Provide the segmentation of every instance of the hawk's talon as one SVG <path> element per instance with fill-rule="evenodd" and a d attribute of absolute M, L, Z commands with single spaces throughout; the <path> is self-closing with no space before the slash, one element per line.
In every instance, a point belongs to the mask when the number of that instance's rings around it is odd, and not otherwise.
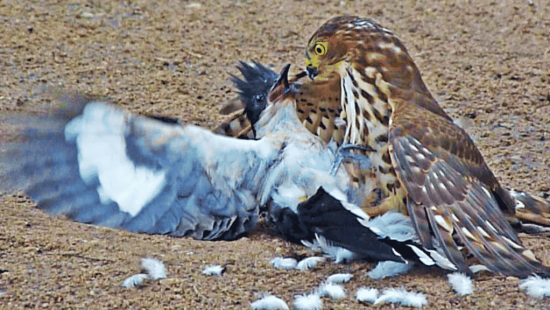
<path fill-rule="evenodd" d="M 357 162 L 368 160 L 369 158 L 363 154 L 353 154 L 351 151 L 357 150 L 362 151 L 365 153 L 374 151 L 372 148 L 358 145 L 348 144 L 343 144 L 337 149 L 336 154 L 335 160 L 331 168 L 330 173 L 331 175 L 335 175 L 342 164 L 346 159 Z M 371 166 L 370 159 L 368 165 Z"/>

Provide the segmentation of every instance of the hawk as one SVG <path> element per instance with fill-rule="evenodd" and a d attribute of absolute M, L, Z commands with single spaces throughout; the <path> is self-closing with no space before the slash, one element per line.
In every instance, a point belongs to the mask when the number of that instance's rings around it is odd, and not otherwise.
<path fill-rule="evenodd" d="M 415 236 L 412 224 L 397 213 L 388 213 L 383 221 L 372 221 L 352 199 L 372 190 L 372 183 L 366 183 L 360 188 L 354 187 L 346 169 L 332 167 L 335 160 L 335 150 L 305 128 L 297 117 L 295 90 L 289 83 L 287 65 L 261 100 L 247 102 L 246 111 L 253 121 L 257 140 L 244 140 L 218 135 L 200 127 L 179 123 L 164 117 L 151 118 L 132 114 L 108 103 L 75 97 L 64 101 L 57 110 L 53 109 L 45 116 L 22 115 L 11 119 L 23 128 L 23 141 L 0 145 L 0 164 L 10 169 L 0 169 L 0 192 L 10 188 L 23 189 L 48 213 L 65 215 L 75 221 L 151 234 L 164 234 L 177 237 L 188 236 L 203 240 L 232 240 L 247 233 L 256 226 L 261 208 L 266 208 L 269 218 L 286 239 L 329 247 L 338 247 L 339 243 L 323 236 L 324 232 L 335 231 L 335 237 L 346 227 L 355 231 L 354 236 L 371 245 L 356 252 L 375 259 L 402 262 L 416 261 L 426 265 L 449 264 L 446 260 L 422 247 Z M 249 68 L 251 75 L 240 85 L 243 92 L 262 76 L 258 68 Z M 356 165 L 368 170 L 371 166 L 367 158 L 360 158 Z"/>
<path fill-rule="evenodd" d="M 341 116 L 347 123 L 343 144 L 363 147 L 375 168 L 379 188 L 383 198 L 377 206 L 364 206 L 363 210 L 372 216 L 394 209 L 409 215 L 424 247 L 438 249 L 463 272 L 468 271 L 468 264 L 459 249 L 462 244 L 491 271 L 520 276 L 526 276 L 535 272 L 545 273 L 549 270 L 539 262 L 530 251 L 526 250 L 507 219 L 514 220 L 516 201 L 499 183 L 485 162 L 481 154 L 466 132 L 455 124 L 439 105 L 425 85 L 419 71 L 404 45 L 392 32 L 368 19 L 344 15 L 329 20 L 315 32 L 309 41 L 306 53 L 306 69 L 312 82 L 306 83 L 318 93 L 333 93 L 324 85 L 337 83 L 340 87 L 334 96 L 339 96 L 342 109 Z"/>
<path fill-rule="evenodd" d="M 374 191 L 365 193 L 361 206 L 368 215 L 375 216 L 394 210 L 409 215 L 424 246 L 438 250 L 458 266 L 460 271 L 467 271 L 467 264 L 459 248 L 463 245 L 492 271 L 521 276 L 548 270 L 529 251 L 525 250 L 509 222 L 521 227 L 517 218 L 546 225 L 550 222 L 544 215 L 549 213 L 550 203 L 527 194 L 503 189 L 488 167 L 479 151 L 465 131 L 455 125 L 433 97 L 423 82 L 419 71 L 402 42 L 390 31 L 367 19 L 343 16 L 332 19 L 315 32 L 308 44 L 306 66 L 310 80 L 296 81 L 296 112 L 306 128 L 326 141 L 333 141 L 368 157 L 373 166 L 370 177 L 376 183 Z M 239 124 L 246 123 L 236 111 L 232 119 L 218 128 L 221 133 L 232 134 L 231 128 L 242 136 L 246 135 L 246 130 L 236 130 Z M 362 246 L 356 243 L 347 247 L 356 250 Z M 241 105 L 251 98 L 241 95 Z M 256 95 L 261 94 L 263 87 L 256 87 Z M 264 67 L 263 76 L 269 76 L 268 69 Z M 234 119 L 239 119 L 240 123 L 235 126 Z M 340 243 L 345 246 L 345 238 Z"/>

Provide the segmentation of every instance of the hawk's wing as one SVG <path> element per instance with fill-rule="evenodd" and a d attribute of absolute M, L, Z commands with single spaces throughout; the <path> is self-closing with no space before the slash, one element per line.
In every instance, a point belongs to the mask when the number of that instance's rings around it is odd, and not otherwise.
<path fill-rule="evenodd" d="M 447 257 L 463 271 L 467 271 L 467 265 L 453 237 L 456 237 L 483 263 L 493 271 L 522 276 L 526 276 L 534 272 L 547 272 L 545 268 L 529 251 L 524 249 L 519 239 L 505 217 L 504 212 L 513 214 L 513 201 L 508 192 L 502 189 L 473 142 L 463 130 L 444 117 L 428 111 L 420 107 L 409 105 L 405 107 L 397 102 L 392 118 L 389 136 L 390 150 L 393 165 L 401 182 L 405 185 L 408 192 L 408 207 L 411 218 L 415 224 L 420 238 L 425 246 L 443 249 Z"/>
<path fill-rule="evenodd" d="M 39 207 L 53 214 L 63 214 L 76 221 L 153 234 L 168 234 L 174 236 L 190 236 L 200 239 L 233 239 L 255 227 L 258 216 L 258 203 L 255 198 L 270 156 L 276 156 L 277 152 L 271 152 L 271 144 L 264 139 L 256 141 L 238 140 L 217 135 L 195 126 L 172 124 L 130 114 L 114 106 L 98 102 L 86 103 L 82 102 L 48 117 L 21 116 L 16 121 L 25 127 L 24 142 L 5 144 L 1 146 L 0 161 L 14 168 L 10 172 L 0 171 L 0 177 L 4 174 L 0 189 L 26 187 L 26 191 L 37 203 Z"/>

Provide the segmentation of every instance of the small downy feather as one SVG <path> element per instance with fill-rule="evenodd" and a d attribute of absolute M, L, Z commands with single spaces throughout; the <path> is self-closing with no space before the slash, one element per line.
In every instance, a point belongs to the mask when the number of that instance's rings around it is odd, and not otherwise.
<path fill-rule="evenodd" d="M 156 259 L 152 258 L 145 258 L 141 260 L 141 266 L 147 273 L 152 280 L 155 280 L 162 279 L 166 278 L 166 272 L 164 264 L 160 261 Z"/>
<path fill-rule="evenodd" d="M 143 285 L 145 280 L 149 278 L 150 277 L 146 274 L 137 274 L 127 278 L 122 282 L 121 286 L 125 288 L 129 288 L 138 287 Z"/>
<path fill-rule="evenodd" d="M 345 291 L 342 286 L 332 283 L 322 283 L 317 292 L 317 295 L 320 297 L 328 296 L 332 299 L 341 299 L 346 297 L 346 295 Z"/>
<path fill-rule="evenodd" d="M 416 307 L 419 308 L 424 306 L 428 304 L 425 294 L 421 293 L 414 293 L 408 292 L 403 288 L 397 289 L 391 288 L 383 291 L 381 296 L 374 302 L 374 305 L 382 304 L 387 303 L 398 303 L 404 306 Z"/>
<path fill-rule="evenodd" d="M 475 274 L 482 271 L 490 271 L 487 267 L 483 265 L 477 264 L 478 265 L 473 265 L 469 266 L 469 270 L 474 274 Z"/>
<path fill-rule="evenodd" d="M 272 295 L 268 295 L 255 302 L 251 303 L 251 308 L 254 309 L 259 309 L 274 310 L 276 309 L 289 310 L 289 308 L 287 304 L 281 299 Z"/>
<path fill-rule="evenodd" d="M 207 275 L 221 275 L 225 272 L 226 268 L 222 266 L 218 265 L 212 265 L 205 267 L 202 272 L 202 274 Z"/>
<path fill-rule="evenodd" d="M 296 265 L 296 269 L 303 271 L 305 270 L 309 270 L 315 268 L 316 268 L 317 264 L 325 260 L 323 257 L 309 257 L 302 260 Z"/>
<path fill-rule="evenodd" d="M 378 280 L 399 275 L 408 273 L 411 269 L 413 264 L 406 264 L 398 262 L 388 261 L 380 261 L 375 267 L 366 273 L 366 276 L 372 279 Z"/>
<path fill-rule="evenodd" d="M 531 297 L 538 299 L 542 299 L 545 297 L 550 297 L 550 279 L 544 279 L 538 276 L 530 276 L 521 282 L 519 286 L 520 290 L 525 290 L 527 294 Z"/>
<path fill-rule="evenodd" d="M 297 264 L 297 262 L 295 259 L 291 258 L 284 258 L 278 257 L 273 259 L 269 262 L 276 268 L 288 269 L 292 269 L 296 268 Z"/>
<path fill-rule="evenodd" d="M 298 310 L 321 310 L 322 308 L 322 301 L 318 295 L 316 294 L 311 294 L 307 295 L 302 295 L 296 296 L 295 300 L 294 301 L 294 308 Z"/>
<path fill-rule="evenodd" d="M 371 304 L 375 303 L 378 298 L 379 293 L 377 289 L 373 288 L 366 288 L 362 287 L 364 288 L 359 288 L 356 293 L 356 299 L 361 302 L 371 303 Z"/>
<path fill-rule="evenodd" d="M 344 248 L 333 246 L 332 242 L 320 235 L 316 234 L 316 240 L 318 245 L 326 255 L 328 257 L 335 260 L 335 263 L 338 264 L 349 262 L 357 258 L 356 254 Z"/>
<path fill-rule="evenodd" d="M 353 276 L 352 274 L 346 273 L 337 273 L 339 274 L 334 274 L 328 277 L 326 281 L 328 283 L 342 283 L 349 282 Z"/>
<path fill-rule="evenodd" d="M 464 274 L 463 273 L 455 272 L 456 273 L 449 274 L 447 275 L 449 283 L 451 287 L 459 296 L 463 296 L 468 295 L 473 293 L 473 284 L 471 278 Z"/>

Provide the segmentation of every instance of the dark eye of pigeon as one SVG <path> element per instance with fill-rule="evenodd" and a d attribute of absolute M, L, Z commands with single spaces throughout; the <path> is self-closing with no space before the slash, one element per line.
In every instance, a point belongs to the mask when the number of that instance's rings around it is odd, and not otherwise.
<path fill-rule="evenodd" d="M 263 95 L 256 95 L 254 98 L 257 103 L 258 103 L 262 102 L 265 98 L 265 96 Z"/>

